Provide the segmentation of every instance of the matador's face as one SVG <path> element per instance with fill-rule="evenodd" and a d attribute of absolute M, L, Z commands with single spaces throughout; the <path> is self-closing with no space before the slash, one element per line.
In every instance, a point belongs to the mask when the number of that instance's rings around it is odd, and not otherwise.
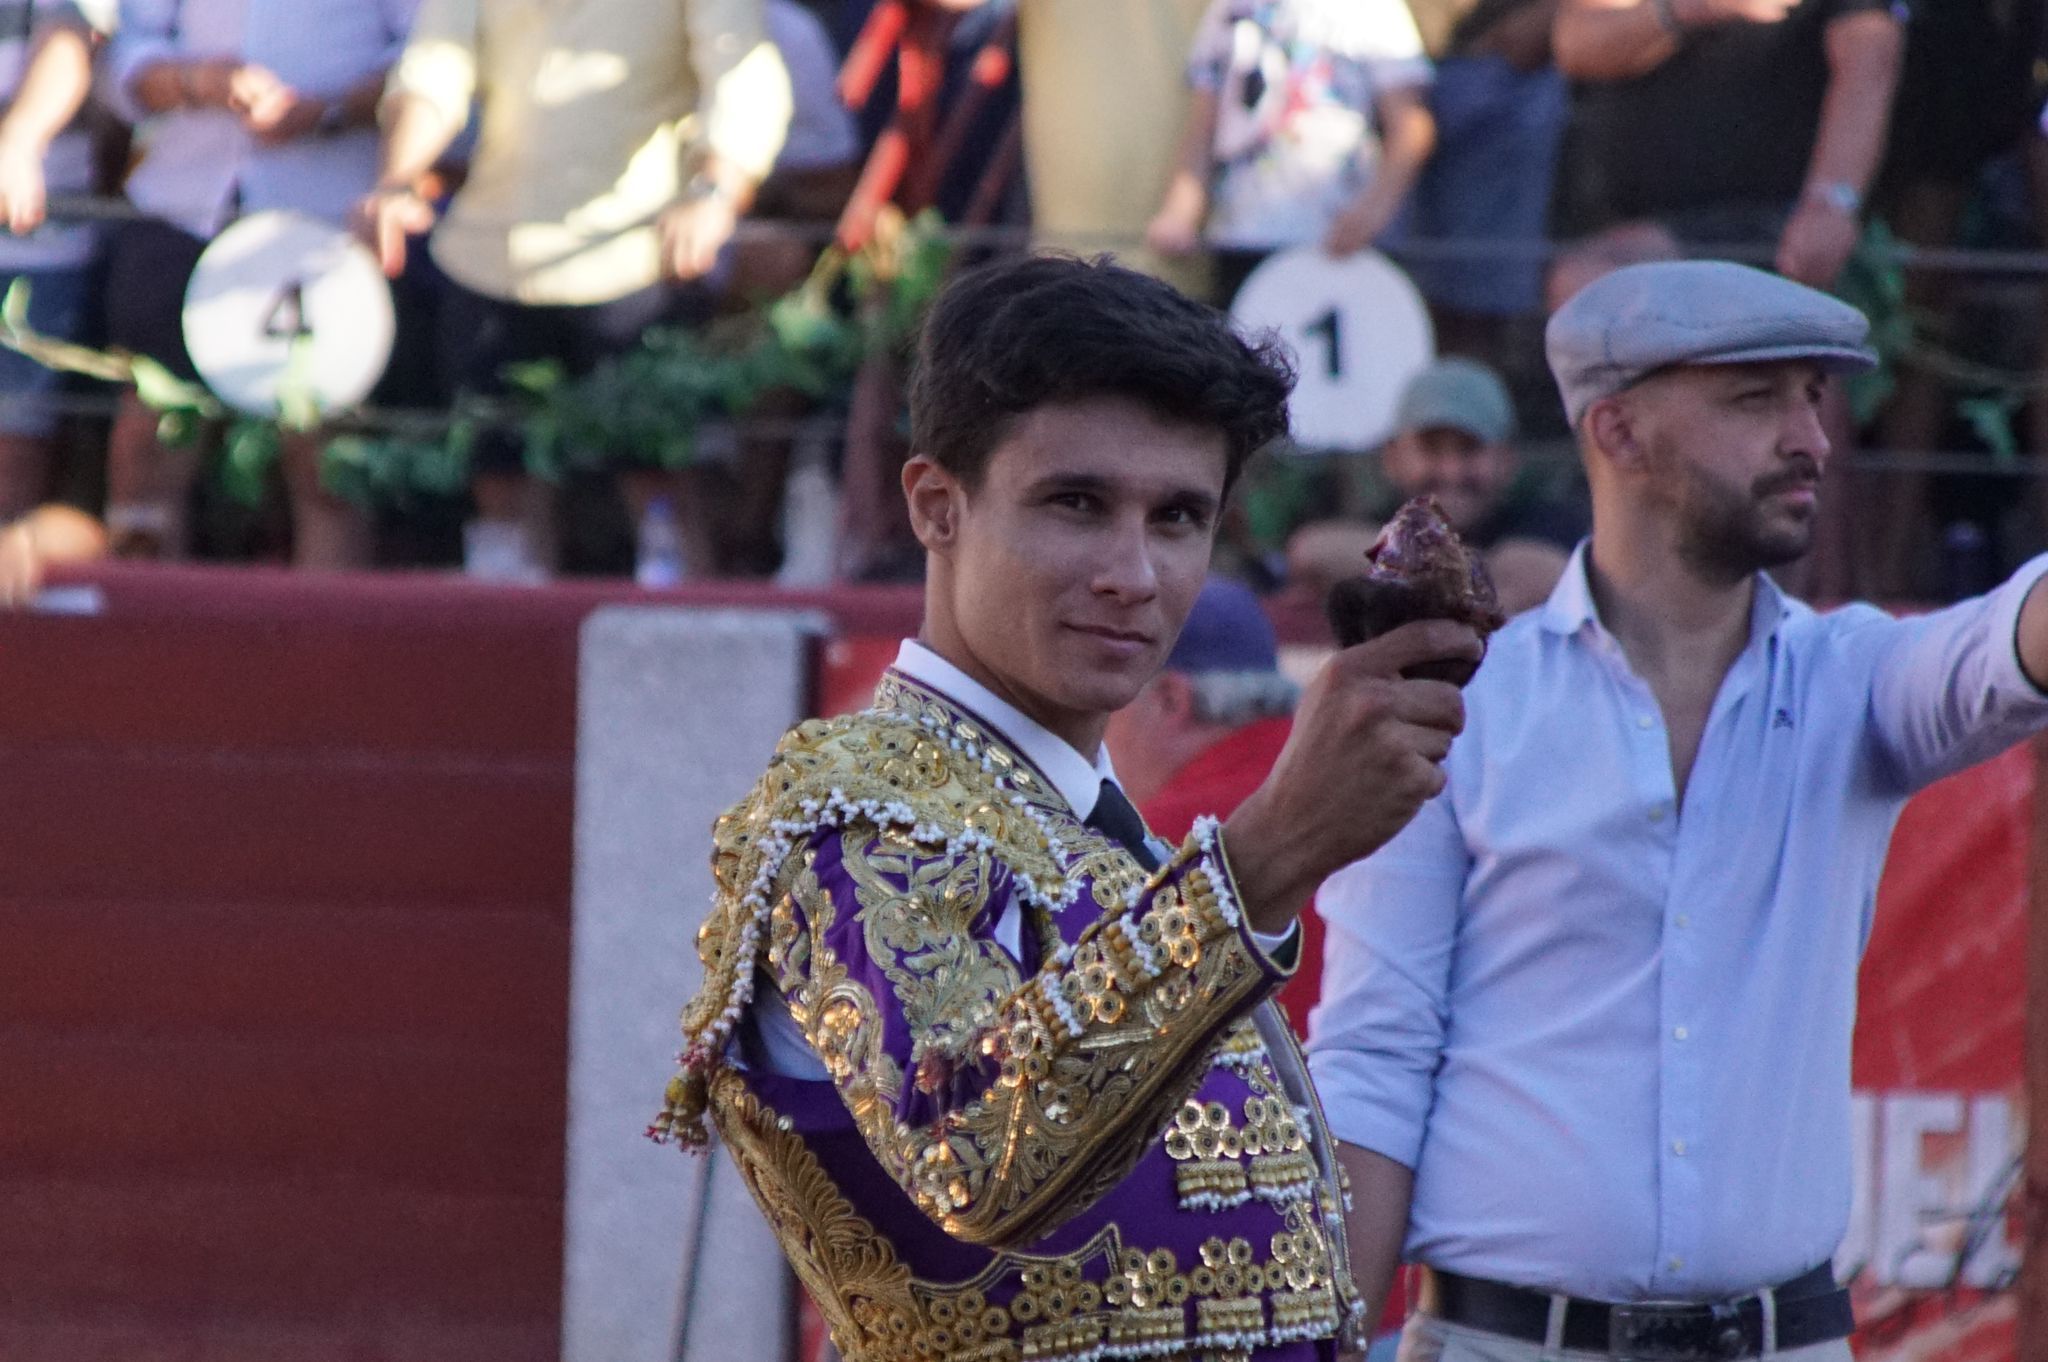
<path fill-rule="evenodd" d="M 1150 409 L 1126 398 L 1100 398 L 1036 409 L 1017 419 L 989 458 L 978 486 L 958 492 L 956 529 L 948 554 L 954 622 L 973 660 L 1018 707 L 1058 731 L 1072 718 L 1105 715 L 1129 703 L 1162 666 L 1205 579 L 1225 488 L 1225 440 L 1216 430 L 1162 419 Z"/>

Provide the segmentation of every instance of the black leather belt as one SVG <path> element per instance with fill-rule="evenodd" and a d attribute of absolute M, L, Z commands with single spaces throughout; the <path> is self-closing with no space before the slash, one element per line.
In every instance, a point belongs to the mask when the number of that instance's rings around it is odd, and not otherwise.
<path fill-rule="evenodd" d="M 1566 1308 L 1562 1346 L 1569 1350 L 1602 1354 L 1635 1362 L 1752 1358 L 1764 1352 L 1764 1302 L 1758 1294 L 1723 1302 L 1615 1304 L 1570 1298 Z M 1540 1344 L 1546 1341 L 1552 1297 L 1542 1292 L 1426 1268 L 1424 1275 L 1423 1308 L 1450 1323 Z M 1825 1264 L 1775 1288 L 1775 1348 L 1786 1351 L 1847 1337 L 1855 1328 L 1848 1292 L 1835 1284 L 1831 1266 Z"/>

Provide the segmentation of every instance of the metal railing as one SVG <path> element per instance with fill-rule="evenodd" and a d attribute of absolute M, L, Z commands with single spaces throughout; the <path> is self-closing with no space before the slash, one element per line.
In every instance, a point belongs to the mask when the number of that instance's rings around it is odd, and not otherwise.
<path fill-rule="evenodd" d="M 1920 247 L 1899 243 L 1886 248 L 1883 259 L 1903 269 L 1961 276 L 1982 284 L 2031 289 L 2048 278 L 2048 252 Z M 1981 452 L 1961 449 L 1897 449 L 1865 447 L 1849 452 L 1848 461 L 1859 470 L 1880 473 L 1979 476 L 2026 481 L 2048 475 L 2048 451 L 2035 451 L 2036 457 L 2010 461 L 1995 461 Z M 1464 238 L 1460 239 L 1406 239 L 1388 251 L 1394 259 L 1419 263 L 1546 263 L 1574 249 L 1576 243 L 1544 239 Z M 107 419 L 114 413 L 117 399 L 104 385 L 78 385 L 67 391 L 0 396 L 0 410 L 28 408 L 52 415 Z M 448 427 L 452 415 L 446 410 L 365 407 L 350 414 L 350 427 L 377 433 L 431 438 Z M 122 196 L 59 196 L 50 199 L 49 218 L 60 223 L 116 224 L 142 220 L 147 216 Z M 735 238 L 741 242 L 799 243 L 820 249 L 845 240 L 844 224 L 752 220 L 741 223 Z M 1028 250 L 1035 239 L 1030 228 L 1022 225 L 962 224 L 939 229 L 944 240 L 967 254 Z M 744 417 L 706 422 L 707 429 L 734 428 L 765 438 L 830 439 L 838 433 L 835 418 Z M 1140 244 L 1123 234 L 1060 234 L 1064 248 L 1125 252 Z M 1576 458 L 1568 442 L 1531 442 L 1524 451 L 1535 460 L 1560 461 Z M 1769 264 L 1769 250 L 1716 252 L 1731 258 Z M 2048 345 L 2047 324 L 2041 344 Z"/>

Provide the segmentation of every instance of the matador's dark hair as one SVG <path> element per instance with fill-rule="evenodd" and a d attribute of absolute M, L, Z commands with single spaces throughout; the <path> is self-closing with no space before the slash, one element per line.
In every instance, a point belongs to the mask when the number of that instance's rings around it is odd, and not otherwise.
<path fill-rule="evenodd" d="M 1049 254 L 1002 259 L 958 276 L 938 297 L 923 327 L 910 391 L 911 447 L 974 488 L 1014 418 L 1042 406 L 1106 396 L 1130 398 L 1167 419 L 1217 429 L 1226 440 L 1226 491 L 1251 455 L 1288 432 L 1287 403 L 1295 379 L 1291 362 L 1276 340 L 1241 337 L 1223 313 L 1187 298 L 1164 282 L 1101 259 Z"/>

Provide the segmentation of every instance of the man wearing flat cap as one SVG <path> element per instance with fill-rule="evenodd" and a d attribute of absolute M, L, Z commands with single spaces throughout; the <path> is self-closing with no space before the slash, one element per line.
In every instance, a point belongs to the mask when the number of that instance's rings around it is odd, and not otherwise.
<path fill-rule="evenodd" d="M 1649 1360 L 1777 1355 L 1812 1362 L 1849 1358 L 1850 1308 L 1829 1267 L 1850 1213 L 1850 1062 L 1856 979 L 1887 841 L 1908 796 L 2048 725 L 2048 605 L 2039 558 L 1987 596 L 1905 621 L 1859 604 L 1824 615 L 1784 596 L 1765 573 L 1807 551 L 1828 444 L 1817 415 L 1827 383 L 1873 362 L 1860 313 L 1802 285 L 1723 261 L 1632 265 L 1591 284 L 1551 319 L 1546 349 L 1591 482 L 1594 528 L 1546 604 L 1507 625 L 1467 692 L 1468 726 L 1446 762 L 1447 786 L 1393 842 L 1329 880 L 1318 901 L 1328 929 L 1323 1002 L 1312 1023 L 1312 1068 L 1354 1186 L 1353 1263 L 1367 1295 L 1384 1284 L 1399 1250 L 1425 1267 L 1403 1357 L 1448 1362 L 1587 1355 Z"/>

